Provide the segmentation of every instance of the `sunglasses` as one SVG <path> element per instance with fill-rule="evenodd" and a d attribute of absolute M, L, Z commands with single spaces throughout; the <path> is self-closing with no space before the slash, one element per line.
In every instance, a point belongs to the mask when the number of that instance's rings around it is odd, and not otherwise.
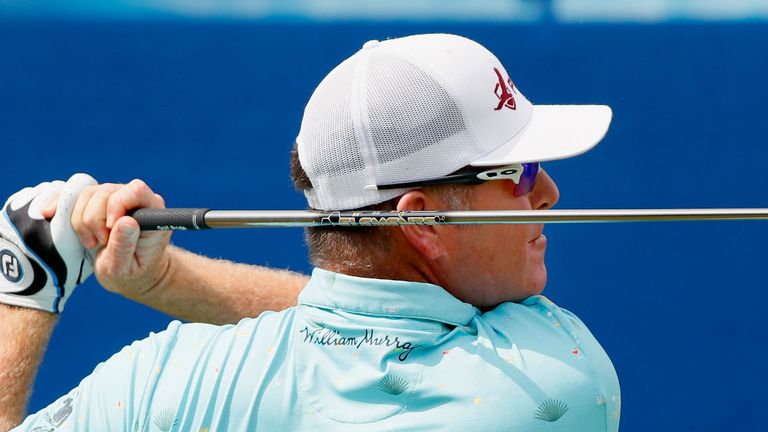
<path fill-rule="evenodd" d="M 422 187 L 438 185 L 453 184 L 475 185 L 494 180 L 512 180 L 515 184 L 514 196 L 519 197 L 531 192 L 535 186 L 537 176 L 540 166 L 538 162 L 532 163 L 520 163 L 479 171 L 476 169 L 472 170 L 465 168 L 455 173 L 445 176 L 436 178 L 405 182 L 364 186 L 368 190 L 379 190 Z"/>

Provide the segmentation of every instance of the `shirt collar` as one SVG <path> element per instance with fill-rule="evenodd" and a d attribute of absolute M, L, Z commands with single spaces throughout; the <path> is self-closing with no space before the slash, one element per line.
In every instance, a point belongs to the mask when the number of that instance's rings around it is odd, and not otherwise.
<path fill-rule="evenodd" d="M 363 278 L 346 275 L 315 268 L 309 282 L 299 295 L 299 304 L 323 308 L 338 309 L 359 314 L 433 320 L 457 326 L 466 326 L 479 311 L 473 306 L 457 299 L 439 286 L 427 283 L 394 280 Z"/>

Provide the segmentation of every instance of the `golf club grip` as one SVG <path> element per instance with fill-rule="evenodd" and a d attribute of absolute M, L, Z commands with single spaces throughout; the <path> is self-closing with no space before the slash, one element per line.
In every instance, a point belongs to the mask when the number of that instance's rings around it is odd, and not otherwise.
<path fill-rule="evenodd" d="M 142 231 L 192 230 L 201 230 L 210 228 L 205 221 L 205 214 L 210 210 L 205 208 L 181 208 L 163 209 L 143 208 L 130 211 L 127 215 L 136 219 Z"/>

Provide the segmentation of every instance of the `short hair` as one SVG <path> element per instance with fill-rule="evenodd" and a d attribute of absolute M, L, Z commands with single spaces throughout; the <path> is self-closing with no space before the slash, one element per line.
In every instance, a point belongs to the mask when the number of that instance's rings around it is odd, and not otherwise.
<path fill-rule="evenodd" d="M 387 251 L 392 231 L 392 227 L 347 227 L 334 226 L 330 227 L 306 227 L 305 238 L 311 263 L 318 267 L 374 276 L 377 272 L 376 263 L 381 262 Z M 436 193 L 445 204 L 447 210 L 467 209 L 471 204 L 473 196 L 470 187 L 455 185 L 443 185 L 426 188 Z M 300 162 L 297 145 L 295 142 L 290 157 L 290 171 L 293 184 L 298 191 L 302 192 L 313 187 L 311 182 Z M 383 202 L 351 211 L 377 210 L 383 211 L 396 209 L 400 196 Z"/>

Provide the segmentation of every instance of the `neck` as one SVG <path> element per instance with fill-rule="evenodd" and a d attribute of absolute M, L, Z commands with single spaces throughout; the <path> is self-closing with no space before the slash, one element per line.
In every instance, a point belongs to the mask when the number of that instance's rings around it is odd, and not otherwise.
<path fill-rule="evenodd" d="M 424 257 L 411 247 L 409 243 L 399 236 L 389 240 L 386 250 L 379 248 L 367 254 L 366 259 L 356 260 L 324 260 L 316 264 L 323 269 L 352 276 L 381 279 L 399 280 L 430 283 L 436 285 L 441 285 L 440 279 Z"/>

